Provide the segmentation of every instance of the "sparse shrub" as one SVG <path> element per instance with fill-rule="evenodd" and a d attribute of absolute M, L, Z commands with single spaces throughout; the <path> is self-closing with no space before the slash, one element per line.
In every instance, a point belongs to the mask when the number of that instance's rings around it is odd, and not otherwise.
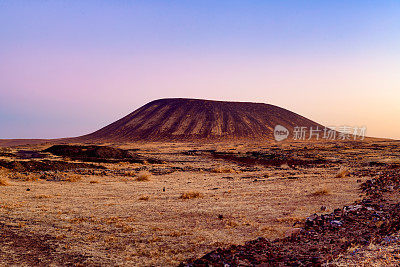
<path fill-rule="evenodd" d="M 6 177 L 0 177 L 0 186 L 7 186 L 11 184 L 8 178 Z"/>
<path fill-rule="evenodd" d="M 120 228 L 122 228 L 122 232 L 125 233 L 131 233 L 135 231 L 135 228 L 132 226 L 128 225 L 124 225 Z"/>
<path fill-rule="evenodd" d="M 0 153 L 8 153 L 12 151 L 10 148 L 4 147 L 5 148 L 0 148 Z"/>
<path fill-rule="evenodd" d="M 139 197 L 139 200 L 147 201 L 151 198 L 148 196 L 143 196 Z"/>
<path fill-rule="evenodd" d="M 186 192 L 181 194 L 180 199 L 190 199 L 202 197 L 202 194 L 198 192 L 194 191 L 189 191 L 191 192 Z"/>
<path fill-rule="evenodd" d="M 149 181 L 150 179 L 150 173 L 146 172 L 143 172 L 139 173 L 136 179 L 136 181 Z"/>
<path fill-rule="evenodd" d="M 22 177 L 24 181 L 35 181 L 39 180 L 40 176 L 38 174 L 34 173 L 31 173 L 23 175 L 23 177 Z"/>
<path fill-rule="evenodd" d="M 75 218 L 74 218 L 67 220 L 71 223 L 76 224 L 80 224 L 87 221 L 87 219 L 82 217 L 77 217 Z"/>
<path fill-rule="evenodd" d="M 304 217 L 290 216 L 285 216 L 287 217 L 276 218 L 276 221 L 280 223 L 287 223 L 292 224 L 303 221 L 304 220 L 306 219 Z"/>
<path fill-rule="evenodd" d="M 1 168 L 0 171 L 0 186 L 7 186 L 11 184 L 9 178 L 9 171 L 7 169 Z"/>
<path fill-rule="evenodd" d="M 40 179 L 41 177 L 42 176 L 36 173 L 26 173 L 12 172 L 8 171 L 6 172 L 7 177 L 17 180 L 28 181 L 36 181 Z"/>
<path fill-rule="evenodd" d="M 70 174 L 65 177 L 65 181 L 70 182 L 77 182 L 81 180 L 83 178 L 80 175 L 76 174 Z"/>
<path fill-rule="evenodd" d="M 239 225 L 238 222 L 237 222 L 233 220 L 227 220 L 225 223 L 226 226 L 230 228 L 234 228 L 238 226 Z"/>
<path fill-rule="evenodd" d="M 317 190 L 314 192 L 310 194 L 313 196 L 319 196 L 326 195 L 330 194 L 330 190 L 326 188 L 322 188 Z"/>
<path fill-rule="evenodd" d="M 172 231 L 166 234 L 167 235 L 171 237 L 179 237 L 187 234 L 185 233 L 187 232 L 181 231 Z"/>
<path fill-rule="evenodd" d="M 136 172 L 134 171 L 129 170 L 127 171 L 126 171 L 124 175 L 129 177 L 133 177 L 136 176 Z"/>
<path fill-rule="evenodd" d="M 214 168 L 211 171 L 211 172 L 216 173 L 233 173 L 237 172 L 233 169 L 228 167 L 220 167 L 222 166 Z"/>
<path fill-rule="evenodd" d="M 350 174 L 350 172 L 348 168 L 343 166 L 342 166 L 337 173 L 335 177 L 338 178 L 344 178 Z"/>
<path fill-rule="evenodd" d="M 353 244 L 353 243 L 347 248 L 347 252 L 352 253 L 356 252 L 357 251 L 361 248 L 360 245 L 356 244 Z"/>
<path fill-rule="evenodd" d="M 36 199 L 42 199 L 51 198 L 51 196 L 47 195 L 42 195 L 44 194 L 40 195 L 37 195 L 33 197 Z"/>
<path fill-rule="evenodd" d="M 290 166 L 286 163 L 285 163 L 281 165 L 280 168 L 285 169 L 290 169 Z"/>

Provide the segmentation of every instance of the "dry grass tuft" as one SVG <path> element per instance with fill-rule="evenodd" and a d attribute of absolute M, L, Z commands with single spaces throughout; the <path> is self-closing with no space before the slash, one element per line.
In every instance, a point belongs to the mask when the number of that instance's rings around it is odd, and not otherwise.
<path fill-rule="evenodd" d="M 5 148 L 0 148 L 0 153 L 8 153 L 12 151 L 10 148 L 4 147 Z"/>
<path fill-rule="evenodd" d="M 216 173 L 236 173 L 236 172 L 233 168 L 227 167 L 220 167 L 222 166 L 214 168 L 211 171 L 211 172 Z"/>
<path fill-rule="evenodd" d="M 186 192 L 181 194 L 180 199 L 190 199 L 202 197 L 202 194 L 196 191 L 189 191 L 191 192 Z"/>
<path fill-rule="evenodd" d="M 7 178 L 8 177 L 9 177 L 16 180 L 29 181 L 36 181 L 40 179 L 40 175 L 35 173 L 24 173 L 12 172 L 8 172 Z"/>
<path fill-rule="evenodd" d="M 130 177 L 135 177 L 136 176 L 136 172 L 131 170 L 126 170 L 128 171 L 125 171 L 124 175 Z"/>
<path fill-rule="evenodd" d="M 335 177 L 338 178 L 344 178 L 350 174 L 350 172 L 348 168 L 346 167 L 344 167 L 342 166 L 337 173 Z"/>
<path fill-rule="evenodd" d="M 310 194 L 312 196 L 320 196 L 327 195 L 331 193 L 329 189 L 327 188 L 321 188 Z"/>
<path fill-rule="evenodd" d="M 290 169 L 290 166 L 286 163 L 285 163 L 281 165 L 280 168 L 285 169 Z"/>
<path fill-rule="evenodd" d="M 360 245 L 356 244 L 352 244 L 350 245 L 352 246 L 348 247 L 347 252 L 352 253 L 357 251 L 361 248 Z"/>
<path fill-rule="evenodd" d="M 148 201 L 150 198 L 150 196 L 143 196 L 139 197 L 139 200 Z"/>
<path fill-rule="evenodd" d="M 234 228 L 240 225 L 239 224 L 239 223 L 233 220 L 228 220 L 225 222 L 225 226 L 229 228 Z"/>
<path fill-rule="evenodd" d="M 7 186 L 11 184 L 10 180 L 9 179 L 9 171 L 7 169 L 1 168 L 0 169 L 0 186 Z"/>
<path fill-rule="evenodd" d="M 6 186 L 11 185 L 10 180 L 6 177 L 0 177 L 0 186 Z"/>
<path fill-rule="evenodd" d="M 81 180 L 82 180 L 82 176 L 77 174 L 70 174 L 65 177 L 65 181 L 70 182 L 77 182 Z"/>
<path fill-rule="evenodd" d="M 136 179 L 136 181 L 149 181 L 150 179 L 151 174 L 147 172 L 143 172 L 139 173 Z"/>
<path fill-rule="evenodd" d="M 291 216 L 285 216 L 287 217 L 276 218 L 276 221 L 280 223 L 287 223 L 292 224 L 297 222 L 301 222 L 305 220 L 307 218 L 303 217 Z"/>

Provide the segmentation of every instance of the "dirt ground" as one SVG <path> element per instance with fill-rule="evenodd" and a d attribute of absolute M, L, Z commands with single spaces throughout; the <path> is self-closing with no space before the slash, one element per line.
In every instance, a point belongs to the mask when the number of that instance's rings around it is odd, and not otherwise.
<path fill-rule="evenodd" d="M 400 143 L 392 141 L 367 141 L 369 142 L 260 144 L 256 143 L 214 144 L 167 143 L 101 144 L 131 151 L 143 158 L 156 159 L 158 163 L 149 160 L 138 163 L 83 162 L 43 152 L 49 145 L 22 146 L 2 149 L 0 155 L 3 162 L 1 175 L 4 186 L 0 186 L 0 265 L 103 265 L 175 266 L 190 258 L 198 258 L 215 249 L 241 244 L 259 237 L 273 239 L 287 236 L 310 215 L 330 213 L 363 197 L 360 184 L 371 178 L 368 171 L 385 166 L 397 166 L 400 162 Z M 10 167 L 12 161 L 67 161 L 69 168 L 54 170 L 26 169 L 19 171 Z M 45 158 L 21 158 L 17 151 L 38 151 L 45 154 Z M 77 164 L 75 170 L 71 164 Z"/>

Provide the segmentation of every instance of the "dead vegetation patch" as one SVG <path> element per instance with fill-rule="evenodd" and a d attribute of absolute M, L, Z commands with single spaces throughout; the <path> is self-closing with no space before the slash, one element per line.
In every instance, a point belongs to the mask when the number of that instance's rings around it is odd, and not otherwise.
<path fill-rule="evenodd" d="M 141 196 L 137 199 L 144 201 L 148 201 L 150 198 L 150 196 L 146 195 L 145 196 Z"/>
<path fill-rule="evenodd" d="M 199 198 L 203 196 L 200 192 L 194 191 L 188 191 L 190 192 L 185 192 L 181 194 L 180 199 L 190 199 Z"/>
<path fill-rule="evenodd" d="M 6 177 L 0 177 L 0 186 L 7 186 L 11 185 L 11 184 L 10 180 Z"/>
<path fill-rule="evenodd" d="M 309 195 L 314 196 L 320 196 L 329 195 L 331 192 L 331 190 L 325 187 L 318 189 Z"/>
<path fill-rule="evenodd" d="M 140 172 L 136 178 L 136 181 L 144 182 L 145 181 L 150 181 L 151 174 L 147 172 L 141 172 L 141 174 Z"/>
<path fill-rule="evenodd" d="M 350 173 L 350 172 L 349 168 L 342 166 L 337 173 L 335 177 L 338 178 L 343 178 L 347 177 Z"/>
<path fill-rule="evenodd" d="M 229 167 L 223 167 L 219 166 L 219 167 L 212 168 L 211 171 L 211 172 L 216 173 L 236 173 L 236 172 L 233 168 Z"/>
<path fill-rule="evenodd" d="M 11 184 L 9 178 L 9 171 L 3 168 L 0 168 L 0 186 L 7 186 Z"/>
<path fill-rule="evenodd" d="M 82 176 L 77 174 L 67 174 L 65 178 L 65 181 L 68 182 L 78 182 L 82 180 Z"/>

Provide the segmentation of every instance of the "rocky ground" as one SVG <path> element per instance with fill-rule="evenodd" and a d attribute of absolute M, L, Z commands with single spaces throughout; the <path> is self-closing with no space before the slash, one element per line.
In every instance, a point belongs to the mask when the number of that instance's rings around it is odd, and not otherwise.
<path fill-rule="evenodd" d="M 235 246 L 225 249 L 219 249 L 209 253 L 199 259 L 180 265 L 185 266 L 257 266 L 263 264 L 267 266 L 288 265 L 292 266 L 334 264 L 367 263 L 366 256 L 371 258 L 369 263 L 374 262 L 374 249 L 378 254 L 377 246 L 385 246 L 392 243 L 398 243 L 399 239 L 397 234 L 400 229 L 400 205 L 399 201 L 400 175 L 399 169 L 396 165 L 391 171 L 383 168 L 375 170 L 378 177 L 361 184 L 361 188 L 368 195 L 363 200 L 336 210 L 330 214 L 312 215 L 305 220 L 303 226 L 295 229 L 289 237 L 272 241 L 266 239 L 262 237 L 240 246 Z M 396 265 L 400 263 L 399 252 L 398 248 L 390 250 L 386 249 L 386 260 L 385 264 Z M 350 250 L 352 255 L 341 256 Z M 371 255 L 366 255 L 366 250 Z M 340 260 L 335 260 L 340 256 Z"/>

